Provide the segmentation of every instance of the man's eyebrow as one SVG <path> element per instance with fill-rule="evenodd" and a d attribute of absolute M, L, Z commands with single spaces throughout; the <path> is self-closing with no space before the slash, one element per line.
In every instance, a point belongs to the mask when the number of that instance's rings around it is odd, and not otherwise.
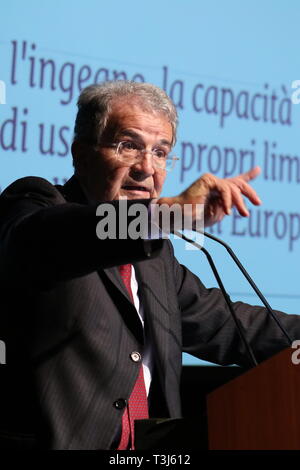
<path fill-rule="evenodd" d="M 173 144 L 169 141 L 165 139 L 162 139 L 158 142 L 162 145 L 165 145 L 169 147 L 173 146 L 171 145 Z"/>
<path fill-rule="evenodd" d="M 123 130 L 117 133 L 118 137 L 129 137 L 140 140 L 144 140 L 143 139 L 139 134 L 132 130 L 126 129 Z"/>
<path fill-rule="evenodd" d="M 130 137 L 139 141 L 144 142 L 144 140 L 142 136 L 138 133 L 132 130 L 128 129 L 125 129 L 117 133 L 117 136 L 120 137 Z M 171 147 L 172 145 L 172 143 L 166 139 L 162 139 L 158 141 L 157 144 L 164 145 Z"/>

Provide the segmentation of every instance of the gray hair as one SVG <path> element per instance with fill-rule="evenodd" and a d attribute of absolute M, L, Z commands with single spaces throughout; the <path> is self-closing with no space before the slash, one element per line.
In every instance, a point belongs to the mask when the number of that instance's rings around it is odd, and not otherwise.
<path fill-rule="evenodd" d="M 141 108 L 145 110 L 162 114 L 166 116 L 172 127 L 173 134 L 172 139 L 172 146 L 176 141 L 177 117 L 177 112 L 174 104 L 165 92 L 160 88 L 154 85 L 147 83 L 140 83 L 120 80 L 116 81 L 106 82 L 89 86 L 82 91 L 78 100 L 78 111 L 75 123 L 74 134 L 74 140 L 81 140 L 95 145 L 99 144 L 108 122 L 112 107 L 112 102 L 120 98 L 128 97 L 136 99 Z"/>

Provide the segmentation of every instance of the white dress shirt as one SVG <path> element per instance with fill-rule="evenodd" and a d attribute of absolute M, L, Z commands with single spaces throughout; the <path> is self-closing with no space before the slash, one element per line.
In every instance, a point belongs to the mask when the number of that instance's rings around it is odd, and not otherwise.
<path fill-rule="evenodd" d="M 144 349 L 142 357 L 143 370 L 146 390 L 148 397 L 150 387 L 153 368 L 153 357 L 152 348 L 150 343 L 149 338 L 145 337 Z M 144 311 L 138 295 L 138 284 L 135 273 L 134 267 L 132 265 L 131 282 L 131 288 L 133 297 L 134 305 L 137 311 L 137 313 L 141 321 L 145 333 L 144 324 Z"/>

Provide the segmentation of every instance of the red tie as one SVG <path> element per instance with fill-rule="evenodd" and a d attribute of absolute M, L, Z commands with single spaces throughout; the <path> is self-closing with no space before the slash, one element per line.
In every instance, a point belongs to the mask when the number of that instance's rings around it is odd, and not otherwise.
<path fill-rule="evenodd" d="M 137 419 L 145 419 L 149 418 L 147 397 L 144 379 L 143 368 L 142 364 L 141 364 L 138 377 L 135 384 L 122 417 L 122 432 L 119 445 L 117 450 L 127 450 L 130 442 L 130 449 L 134 451 L 134 421 Z M 129 293 L 130 297 L 133 303 L 133 297 L 131 287 L 131 277 L 132 265 L 130 264 L 119 266 L 119 270 L 124 283 Z"/>

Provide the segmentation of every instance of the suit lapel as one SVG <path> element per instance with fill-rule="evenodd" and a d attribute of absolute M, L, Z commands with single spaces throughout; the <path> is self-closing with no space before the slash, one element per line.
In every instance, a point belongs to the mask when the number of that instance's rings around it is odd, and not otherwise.
<path fill-rule="evenodd" d="M 139 262 L 134 265 L 135 266 L 139 287 L 139 295 L 145 312 L 146 324 L 152 339 L 154 340 L 154 351 L 157 366 L 162 384 L 165 384 L 167 359 L 168 353 L 168 347 L 167 334 L 170 322 L 164 268 L 163 263 L 161 259 L 155 258 L 156 259 Z"/>
<path fill-rule="evenodd" d="M 112 268 L 107 268 L 103 270 L 106 275 L 118 290 L 131 302 L 131 300 L 128 292 L 125 286 L 119 273 L 118 267 L 110 267 Z"/>
<path fill-rule="evenodd" d="M 144 343 L 144 334 L 143 327 L 135 307 L 132 302 L 128 292 L 122 280 L 117 267 L 113 267 L 97 271 L 111 298 L 118 307 L 119 313 L 128 329 L 131 333 L 138 341 L 142 346 Z"/>

